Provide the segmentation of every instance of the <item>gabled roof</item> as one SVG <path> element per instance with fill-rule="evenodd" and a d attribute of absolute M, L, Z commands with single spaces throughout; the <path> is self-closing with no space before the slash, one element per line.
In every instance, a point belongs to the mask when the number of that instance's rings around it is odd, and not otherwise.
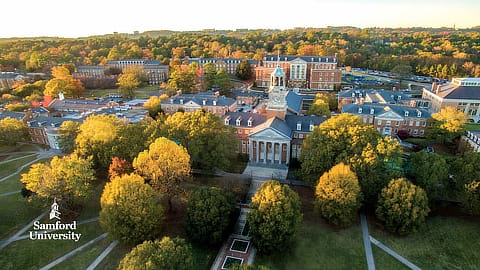
<path fill-rule="evenodd" d="M 293 91 L 288 91 L 286 98 L 287 107 L 292 111 L 298 114 L 300 111 L 302 106 L 303 98 L 302 96 L 298 94 Z"/>
<path fill-rule="evenodd" d="M 439 85 L 433 82 L 431 89 L 424 89 L 424 91 L 431 92 L 440 97 L 446 99 L 453 99 L 476 100 L 480 100 L 480 86 L 477 85 L 471 86 L 462 85 L 457 83 L 450 82 L 450 83 Z M 461 81 L 460 79 L 456 79 L 456 81 Z M 472 78 L 467 78 L 466 80 Z"/>
<path fill-rule="evenodd" d="M 208 92 L 203 92 L 195 94 L 185 94 L 179 95 L 165 100 L 160 103 L 165 105 L 170 104 L 185 104 L 189 102 L 193 102 L 201 106 L 203 106 L 204 101 L 206 106 L 230 106 L 237 102 L 234 99 L 223 96 L 219 96 L 215 95 L 212 91 L 206 91 Z M 213 103 L 216 102 L 216 105 Z"/>
<path fill-rule="evenodd" d="M 259 125 L 253 129 L 250 135 L 251 136 L 262 131 L 270 128 L 271 129 L 286 137 L 291 138 L 291 134 L 292 132 L 288 125 L 287 126 L 286 122 L 276 117 L 271 117 L 273 118 L 270 118 L 265 122 L 263 124 Z"/>
<path fill-rule="evenodd" d="M 317 126 L 319 125 L 328 119 L 328 117 L 314 116 L 289 115 L 286 115 L 285 120 L 286 123 L 291 130 L 296 131 L 306 132 L 310 132 L 310 124 L 313 124 L 313 126 Z M 301 124 L 301 130 L 297 130 L 297 124 Z"/>
<path fill-rule="evenodd" d="M 255 127 L 262 124 L 266 122 L 266 116 L 260 114 L 248 112 L 227 112 L 226 114 L 222 116 L 222 120 L 224 120 L 230 117 L 229 120 L 229 126 L 237 126 L 236 120 L 241 119 L 240 123 L 240 127 L 248 127 L 248 122 L 249 118 L 252 122 L 251 123 L 251 127 Z"/>
<path fill-rule="evenodd" d="M 0 120 L 7 118 L 11 118 L 15 119 L 22 120 L 24 119 L 25 115 L 26 114 L 18 112 L 4 111 L 0 111 Z"/>
<path fill-rule="evenodd" d="M 36 128 L 43 127 L 50 129 L 55 129 L 60 127 L 63 122 L 67 121 L 82 122 L 82 119 L 71 119 L 56 117 L 36 117 L 27 122 L 28 127 Z"/>
<path fill-rule="evenodd" d="M 406 112 L 408 112 L 408 117 L 416 117 L 420 111 L 420 118 L 430 118 L 431 116 L 430 112 L 422 108 L 405 106 L 400 105 L 384 104 L 380 104 L 366 103 L 364 104 L 344 104 L 342 107 L 342 113 L 349 113 L 359 115 L 373 115 L 377 117 L 387 112 L 391 111 L 400 116 L 404 117 Z M 371 113 L 373 109 L 373 114 Z"/>

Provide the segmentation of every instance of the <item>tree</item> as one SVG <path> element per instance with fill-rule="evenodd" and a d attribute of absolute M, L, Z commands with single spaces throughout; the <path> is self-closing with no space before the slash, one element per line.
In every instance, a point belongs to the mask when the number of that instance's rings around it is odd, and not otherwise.
<path fill-rule="evenodd" d="M 144 103 L 144 107 L 147 111 L 148 110 L 150 117 L 154 118 L 155 119 L 162 110 L 161 108 L 161 104 L 164 100 L 168 99 L 168 95 L 164 94 L 160 96 L 152 96 Z"/>
<path fill-rule="evenodd" d="M 59 135 L 58 140 L 59 146 L 63 153 L 68 153 L 66 154 L 72 153 L 75 147 L 75 140 L 78 134 L 80 125 L 82 125 L 78 122 L 68 121 L 64 121 L 61 125 L 59 129 Z"/>
<path fill-rule="evenodd" d="M 205 89 L 211 89 L 216 83 L 216 76 L 217 72 L 215 64 L 211 63 L 206 63 L 203 67 L 204 73 L 203 77 L 204 85 Z"/>
<path fill-rule="evenodd" d="M 400 85 L 402 81 L 402 79 L 408 78 L 411 74 L 412 76 L 412 67 L 409 65 L 403 64 L 402 64 L 395 66 L 391 71 L 391 73 L 395 74 L 398 78 L 399 80 Z"/>
<path fill-rule="evenodd" d="M 196 81 L 196 76 L 195 72 L 190 70 L 191 69 L 181 67 L 178 67 L 174 68 L 170 75 L 168 80 L 167 87 L 171 92 L 174 92 L 180 90 L 184 93 L 191 93 Z"/>
<path fill-rule="evenodd" d="M 464 125 L 466 122 L 466 114 L 458 110 L 454 107 L 444 107 L 439 112 L 432 114 L 432 121 L 433 119 L 432 127 L 427 130 L 427 136 L 430 138 L 442 143 L 453 140 L 465 132 Z"/>
<path fill-rule="evenodd" d="M 402 235 L 415 232 L 417 228 L 425 222 L 425 219 L 430 211 L 428 204 L 428 199 L 426 194 L 422 188 L 416 186 L 407 180 L 402 178 L 392 180 L 383 190 L 382 189 L 376 211 L 377 217 L 385 223 L 387 229 L 395 233 Z"/>
<path fill-rule="evenodd" d="M 74 154 L 60 158 L 56 156 L 51 160 L 50 164 L 42 163 L 37 163 L 33 165 L 28 172 L 22 175 L 21 182 L 24 183 L 27 189 L 37 194 L 39 197 L 51 199 L 55 198 L 60 202 L 68 206 L 84 201 L 90 194 L 92 186 L 92 182 L 95 180 L 94 171 L 92 168 L 92 163 L 90 159 L 84 159 Z"/>
<path fill-rule="evenodd" d="M 187 233 L 192 240 L 202 243 L 206 243 L 212 245 L 220 243 L 226 235 L 228 226 L 231 224 L 232 218 L 235 208 L 235 202 L 231 196 L 220 189 L 212 187 L 208 188 L 199 188 L 192 193 L 189 199 L 186 217 L 186 227 Z"/>
<path fill-rule="evenodd" d="M 359 209 L 361 205 L 361 192 L 357 177 L 351 170 L 349 166 L 342 163 L 336 165 L 327 172 L 322 175 L 316 187 L 316 207 L 322 217 L 334 224 L 343 227 L 351 225 L 356 218 Z"/>
<path fill-rule="evenodd" d="M 379 132 L 374 129 L 374 127 L 363 123 L 358 116 L 347 114 L 342 114 L 334 118 L 331 118 L 324 122 L 310 134 L 304 142 L 302 152 L 300 158 L 302 162 L 301 173 L 303 179 L 311 185 L 315 185 L 321 175 L 335 165 L 341 162 L 349 164 L 357 176 L 366 202 L 371 203 L 375 201 L 379 191 L 388 183 L 388 179 L 399 174 L 402 150 L 398 142 L 388 137 L 382 138 Z"/>
<path fill-rule="evenodd" d="M 25 141 L 29 138 L 28 130 L 23 121 L 8 117 L 0 120 L 0 144 L 7 145 L 14 145 L 18 142 Z"/>
<path fill-rule="evenodd" d="M 447 162 L 441 155 L 434 153 L 428 153 L 424 151 L 419 151 L 410 155 L 411 170 L 409 174 L 413 180 L 412 182 L 425 190 L 428 196 L 431 201 L 436 200 L 446 199 L 446 194 L 449 187 L 448 182 L 449 175 Z"/>
<path fill-rule="evenodd" d="M 159 203 L 155 191 L 148 185 L 144 183 L 144 179 L 140 176 L 135 174 L 130 174 L 114 178 L 106 184 L 100 200 L 101 208 L 99 217 L 102 229 L 107 232 L 112 239 L 117 240 L 123 243 L 132 244 L 139 243 L 145 240 L 153 239 L 160 234 L 163 216 L 163 209 Z"/>
<path fill-rule="evenodd" d="M 243 59 L 237 67 L 236 71 L 236 75 L 239 79 L 244 80 L 249 80 L 252 76 L 252 71 L 251 66 L 248 60 L 245 59 L 244 61 Z"/>
<path fill-rule="evenodd" d="M 94 164 L 102 168 L 107 169 L 113 156 L 116 156 L 113 150 L 120 129 L 121 123 L 115 115 L 91 115 L 79 126 L 79 132 L 75 140 L 75 151 L 84 157 L 93 156 L 93 160 Z"/>
<path fill-rule="evenodd" d="M 307 112 L 307 115 L 311 115 L 324 116 L 330 117 L 332 115 L 331 114 L 328 103 L 326 103 L 323 99 L 319 99 L 315 98 L 314 102 L 310 107 Z"/>
<path fill-rule="evenodd" d="M 125 174 L 128 174 L 133 172 L 133 167 L 131 163 L 124 159 L 121 159 L 117 157 L 113 157 L 108 171 L 109 179 L 113 179 L 113 178 L 121 176 Z"/>
<path fill-rule="evenodd" d="M 187 270 L 194 269 L 193 257 L 190 245 L 187 244 L 186 241 L 180 238 L 174 238 L 164 237 L 160 240 L 150 241 L 146 241 L 132 249 L 122 260 L 118 266 L 118 270 L 155 270 L 159 269 L 172 270 Z"/>
<path fill-rule="evenodd" d="M 477 180 L 465 185 L 464 190 L 464 194 L 462 202 L 464 207 L 468 212 L 469 213 L 473 215 L 480 215 L 480 181 L 478 180 Z"/>
<path fill-rule="evenodd" d="M 233 87 L 233 84 L 228 75 L 225 69 L 226 68 L 220 68 L 216 74 L 215 81 L 215 85 L 219 87 L 220 91 L 221 94 L 224 95 L 228 94 L 229 90 Z"/>
<path fill-rule="evenodd" d="M 57 66 L 52 68 L 52 74 L 54 78 L 48 81 L 45 87 L 44 94 L 45 96 L 58 97 L 60 92 L 64 94 L 65 97 L 79 97 L 83 94 L 84 88 L 82 84 L 79 79 L 74 79 L 69 70 L 65 65 L 61 66 Z"/>
<path fill-rule="evenodd" d="M 133 164 L 136 172 L 145 178 L 150 185 L 161 192 L 167 198 L 170 212 L 172 209 L 172 198 L 180 193 L 181 190 L 180 183 L 187 180 L 190 175 L 190 157 L 186 149 L 182 146 L 178 145 L 174 142 L 167 139 L 167 138 L 162 137 L 155 140 L 149 147 L 149 149 L 139 153 L 138 157 L 134 159 Z"/>
<path fill-rule="evenodd" d="M 451 187 L 461 195 L 464 189 L 465 185 L 471 183 L 472 181 L 480 179 L 480 170 L 478 170 L 478 164 L 480 164 L 480 152 L 465 152 L 463 155 L 454 157 L 453 159 L 449 161 L 450 167 L 450 175 L 452 175 L 455 186 Z"/>
<path fill-rule="evenodd" d="M 144 85 L 147 80 L 145 74 L 143 73 L 143 69 L 135 67 L 128 67 L 130 68 L 125 68 L 122 73 L 118 78 L 118 85 L 119 87 L 122 91 L 123 95 L 125 98 L 129 97 L 133 97 L 136 95 L 135 94 L 134 90 L 138 88 L 139 86 Z"/>
<path fill-rule="evenodd" d="M 250 232 L 253 241 L 260 252 L 269 253 L 277 251 L 285 250 L 293 239 L 302 220 L 301 205 L 298 195 L 286 185 L 282 185 L 272 179 L 262 184 L 253 197 L 250 206 L 250 211 L 248 215 L 248 223 L 250 227 Z"/>
<path fill-rule="evenodd" d="M 149 144 L 147 144 L 148 135 L 145 130 L 147 125 L 143 123 L 130 123 L 128 124 L 121 124 L 114 140 L 114 144 L 112 148 L 112 154 L 126 160 L 131 163 L 137 157 L 139 153 L 147 149 Z"/>
<path fill-rule="evenodd" d="M 191 157 L 192 167 L 204 170 L 212 170 L 215 168 L 224 169 L 228 167 L 236 154 L 237 144 L 237 136 L 234 134 L 235 130 L 225 125 L 219 117 L 209 112 L 199 110 L 191 113 L 178 112 L 169 116 L 165 121 L 163 127 L 168 138 L 174 141 L 178 142 L 186 148 Z"/>

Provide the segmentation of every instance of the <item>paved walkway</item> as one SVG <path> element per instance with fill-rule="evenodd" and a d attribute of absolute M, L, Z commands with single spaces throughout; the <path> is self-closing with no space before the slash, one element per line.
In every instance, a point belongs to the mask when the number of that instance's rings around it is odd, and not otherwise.
<path fill-rule="evenodd" d="M 17 232 L 16 234 L 6 240 L 2 241 L 2 242 L 0 245 L 0 251 L 11 243 L 18 240 L 16 239 L 19 237 L 26 231 L 33 226 L 33 223 L 38 220 L 42 218 L 46 215 L 47 215 L 49 211 L 46 211 L 44 212 L 34 219 L 28 224 L 18 231 Z"/>
<path fill-rule="evenodd" d="M 35 153 L 19 157 L 17 157 L 15 158 L 2 161 L 0 161 L 0 165 L 3 164 L 4 164 L 14 161 L 28 157 L 34 156 L 39 154 L 35 152 Z"/>
<path fill-rule="evenodd" d="M 103 239 L 107 236 L 107 233 L 104 233 L 96 238 L 69 252 L 61 257 L 58 258 L 40 269 L 41 270 L 47 270 L 52 268 L 80 252 L 89 246 Z"/>
<path fill-rule="evenodd" d="M 87 270 L 94 270 L 104 259 L 118 244 L 119 243 L 118 241 L 114 241 L 88 266 Z"/>
<path fill-rule="evenodd" d="M 21 190 L 15 190 L 17 191 L 13 191 L 0 194 L 0 197 L 2 197 L 10 195 L 16 194 L 21 192 Z"/>
<path fill-rule="evenodd" d="M 379 241 L 371 236 L 370 237 L 370 241 L 375 245 L 405 265 L 409 268 L 413 270 L 421 270 L 421 268 L 420 268 L 409 261 L 391 249 L 389 248 Z"/>
<path fill-rule="evenodd" d="M 368 226 L 365 214 L 361 213 L 360 215 L 361 219 L 361 223 L 363 240 L 365 252 L 366 257 L 367 261 L 368 270 L 375 270 L 375 265 L 372 250 L 371 243 L 369 237 Z"/>
<path fill-rule="evenodd" d="M 51 150 L 47 151 L 43 151 L 37 152 L 38 157 L 32 161 L 29 162 L 21 166 L 13 173 L 2 178 L 0 178 L 0 182 L 2 182 L 15 175 L 21 172 L 24 168 L 33 164 L 37 162 L 42 159 L 48 158 L 59 154 L 58 151 L 54 150 Z"/>

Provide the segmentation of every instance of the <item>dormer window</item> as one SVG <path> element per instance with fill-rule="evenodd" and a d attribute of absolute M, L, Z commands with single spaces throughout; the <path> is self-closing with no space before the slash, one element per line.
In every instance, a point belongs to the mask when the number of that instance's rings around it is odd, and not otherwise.
<path fill-rule="evenodd" d="M 364 111 L 363 110 L 360 106 L 358 109 L 358 113 L 360 114 Z"/>
<path fill-rule="evenodd" d="M 408 117 L 409 116 L 409 112 L 407 111 L 405 111 L 405 117 Z"/>
<path fill-rule="evenodd" d="M 417 117 L 421 117 L 422 114 L 421 111 L 417 111 Z"/>
<path fill-rule="evenodd" d="M 230 117 L 231 116 L 227 116 L 224 121 L 225 121 L 225 125 L 229 125 Z"/>
<path fill-rule="evenodd" d="M 213 106 L 217 106 L 217 101 L 215 100 L 213 100 Z"/>
<path fill-rule="evenodd" d="M 202 103 L 204 107 L 206 104 L 206 100 L 203 100 Z"/>
<path fill-rule="evenodd" d="M 309 127 L 309 131 L 312 132 L 314 128 L 314 126 L 313 122 L 310 122 Z"/>
<path fill-rule="evenodd" d="M 372 114 L 374 114 L 374 109 L 372 107 L 370 110 L 370 114 L 374 115 Z"/>
<path fill-rule="evenodd" d="M 248 118 L 247 125 L 249 127 L 253 126 L 252 125 L 253 120 L 251 117 L 249 120 Z"/>
<path fill-rule="evenodd" d="M 183 99 L 180 99 L 180 104 L 183 104 Z"/>
<path fill-rule="evenodd" d="M 240 117 L 236 119 L 236 126 L 240 126 L 241 124 L 241 117 Z"/>
<path fill-rule="evenodd" d="M 301 131 L 302 127 L 302 126 L 301 122 L 297 122 L 297 131 Z"/>

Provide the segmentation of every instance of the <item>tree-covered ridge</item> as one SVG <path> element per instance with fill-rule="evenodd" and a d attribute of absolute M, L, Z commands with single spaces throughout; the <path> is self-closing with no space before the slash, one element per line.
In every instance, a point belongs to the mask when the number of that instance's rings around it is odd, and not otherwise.
<path fill-rule="evenodd" d="M 119 34 L 73 39 L 60 38 L 6 39 L 0 40 L 0 68 L 4 71 L 17 69 L 31 71 L 48 71 L 51 66 L 64 63 L 72 63 L 76 65 L 103 65 L 109 60 L 115 60 L 128 58 L 160 59 L 164 64 L 168 64 L 170 58 L 181 59 L 185 56 L 194 57 L 221 57 L 250 58 L 260 60 L 268 53 L 277 53 L 293 55 L 337 55 L 340 65 L 382 70 L 390 70 L 395 66 L 401 64 L 409 64 L 417 74 L 441 77 L 462 76 L 480 76 L 480 30 L 476 28 L 464 30 L 412 28 L 404 29 L 384 29 L 378 28 L 362 29 L 350 27 L 314 29 L 299 28 L 281 31 L 277 30 L 257 30 L 235 31 L 164 32 L 152 31 L 137 35 L 123 35 Z"/>

